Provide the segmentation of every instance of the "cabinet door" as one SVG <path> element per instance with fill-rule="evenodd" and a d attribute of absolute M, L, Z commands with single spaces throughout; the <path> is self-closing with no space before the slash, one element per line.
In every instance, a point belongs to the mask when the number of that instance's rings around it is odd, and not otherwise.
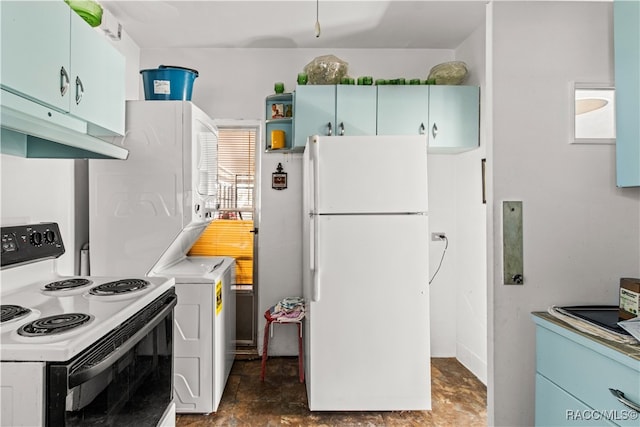
<path fill-rule="evenodd" d="M 429 91 L 429 125 L 427 130 L 429 135 L 429 151 L 454 152 L 464 151 L 478 147 L 479 143 L 479 88 L 474 86 L 444 86 L 431 85 Z"/>
<path fill-rule="evenodd" d="M 18 93 L 65 112 L 69 110 L 70 87 L 65 86 L 70 78 L 69 53 L 70 38 L 69 25 L 71 10 L 67 4 L 62 1 L 43 1 L 37 2 L 1 1 L 0 5 L 1 11 L 1 67 L 0 82 L 3 88 Z"/>
<path fill-rule="evenodd" d="M 428 124 L 429 104 L 429 86 L 419 86 L 412 85 L 408 86 L 377 86 L 378 93 L 377 124 L 377 134 L 382 135 L 416 135 L 426 133 L 425 129 Z"/>
<path fill-rule="evenodd" d="M 612 426 L 615 425 L 599 417 L 591 416 L 595 411 L 540 374 L 536 374 L 535 391 L 535 426 L 539 427 L 546 426 L 551 426 L 555 427 L 564 426 Z"/>
<path fill-rule="evenodd" d="M 640 186 L 640 127 L 638 123 L 638 117 L 640 117 L 640 99 L 638 95 L 640 91 L 640 2 L 615 0 L 614 5 L 614 36 L 615 58 L 616 112 L 616 160 L 617 186 L 622 187 Z"/>
<path fill-rule="evenodd" d="M 305 147 L 308 136 L 315 135 L 335 135 L 336 85 L 306 85 L 304 86 L 297 86 L 295 95 L 294 128 L 295 139 L 294 144 L 294 148 L 299 147 Z"/>
<path fill-rule="evenodd" d="M 97 136 L 113 134 L 124 134 L 125 100 L 125 61 L 122 55 L 80 17 L 74 13 L 71 17 L 71 113 L 89 123 L 89 133 Z"/>
<path fill-rule="evenodd" d="M 589 407 L 601 412 L 612 411 L 622 414 L 627 408 L 610 393 L 610 388 L 622 391 L 626 398 L 634 402 L 640 402 L 640 362 L 627 355 L 589 339 L 552 324 L 540 324 L 536 329 L 536 368 L 537 372 Z M 611 421 L 622 426 L 638 426 L 637 420 L 630 417 L 622 417 Z"/>
<path fill-rule="evenodd" d="M 336 88 L 336 135 L 354 136 L 376 135 L 376 86 L 337 85 Z"/>

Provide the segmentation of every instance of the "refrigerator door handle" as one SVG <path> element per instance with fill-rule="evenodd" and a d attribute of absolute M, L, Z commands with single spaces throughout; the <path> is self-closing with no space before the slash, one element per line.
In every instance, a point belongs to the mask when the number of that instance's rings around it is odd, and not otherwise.
<path fill-rule="evenodd" d="M 315 261 L 316 261 L 315 256 L 315 219 L 314 215 L 310 213 L 309 230 L 309 268 L 313 275 L 315 271 L 316 266 Z"/>
<path fill-rule="evenodd" d="M 311 191 L 308 192 L 309 218 L 310 216 L 309 229 L 309 260 L 311 280 L 312 296 L 312 301 L 319 301 L 320 296 L 319 291 L 319 285 L 317 281 L 317 273 L 316 269 L 318 265 L 317 260 L 317 253 L 316 224 L 317 216 L 315 215 L 316 207 L 316 181 L 315 160 L 313 156 L 310 156 L 309 160 L 308 181 L 308 187 Z"/>
<path fill-rule="evenodd" d="M 312 302 L 316 302 L 320 300 L 320 287 L 318 281 L 318 275 L 317 268 L 318 264 L 317 259 L 317 250 L 316 227 L 315 223 L 316 221 L 316 215 L 310 215 L 310 227 L 309 231 L 310 235 L 310 244 L 309 248 L 310 262 L 311 287 L 312 295 Z"/>

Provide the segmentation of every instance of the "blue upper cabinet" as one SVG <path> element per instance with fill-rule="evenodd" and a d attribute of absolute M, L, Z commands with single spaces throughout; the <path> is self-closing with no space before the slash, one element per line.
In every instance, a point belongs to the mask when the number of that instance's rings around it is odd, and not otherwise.
<path fill-rule="evenodd" d="M 354 136 L 355 135 L 376 135 L 376 87 L 364 85 L 338 85 L 336 88 L 336 135 Z"/>
<path fill-rule="evenodd" d="M 416 135 L 426 133 L 426 128 L 428 124 L 429 110 L 429 86 L 425 86 L 409 85 L 410 86 L 397 85 L 389 86 L 384 85 L 378 86 L 377 135 Z"/>
<path fill-rule="evenodd" d="M 372 86 L 340 85 L 301 85 L 296 88 L 295 98 L 294 129 L 295 139 L 293 149 L 304 147 L 309 136 L 314 135 L 376 135 L 376 88 Z"/>
<path fill-rule="evenodd" d="M 0 81 L 2 89 L 44 106 L 72 116 L 86 122 L 87 133 L 96 136 L 123 135 L 125 128 L 125 58 L 63 1 L 1 1 L 0 5 L 1 11 L 1 48 L 2 66 Z"/>
<path fill-rule="evenodd" d="M 620 0 L 615 0 L 614 5 L 615 84 L 616 90 L 616 160 L 617 186 L 622 187 L 640 186 L 640 22 L 640 1 Z"/>
<path fill-rule="evenodd" d="M 4 1 L 0 3 L 1 25 L 1 64 L 0 85 L 5 89 L 39 101 L 64 112 L 68 112 L 71 93 L 69 56 L 70 36 L 69 28 L 71 11 L 68 5 L 62 1 L 31 2 Z"/>
<path fill-rule="evenodd" d="M 294 117 L 294 141 L 293 148 L 304 148 L 308 137 L 312 135 L 334 135 L 335 126 L 336 96 L 336 85 L 299 85 L 296 89 L 295 94 Z"/>
<path fill-rule="evenodd" d="M 70 112 L 74 115 L 87 121 L 89 125 L 89 133 L 98 136 L 114 133 L 122 135 L 125 131 L 124 119 L 125 115 L 125 59 L 116 49 L 104 40 L 102 35 L 84 21 L 80 16 L 72 11 L 71 16 L 71 54 L 70 58 L 72 94 Z"/>
<path fill-rule="evenodd" d="M 475 86 L 447 86 L 393 85 L 370 86 L 362 85 L 309 85 L 297 87 L 295 95 L 294 132 L 294 149 L 304 147 L 309 136 L 316 135 L 428 135 L 429 151 L 437 153 L 457 153 L 479 147 L 479 88 Z"/>
<path fill-rule="evenodd" d="M 430 85 L 429 90 L 429 123 L 427 129 L 430 152 L 455 153 L 477 148 L 479 144 L 479 88 L 475 86 L 446 86 Z"/>

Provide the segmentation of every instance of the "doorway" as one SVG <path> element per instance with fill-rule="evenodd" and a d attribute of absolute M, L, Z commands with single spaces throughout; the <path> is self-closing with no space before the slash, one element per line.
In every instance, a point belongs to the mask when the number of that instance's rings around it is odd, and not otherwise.
<path fill-rule="evenodd" d="M 257 289 L 257 267 L 256 250 L 258 242 L 257 230 L 255 226 L 258 182 L 256 171 L 256 144 L 261 140 L 260 129 L 260 122 L 256 120 L 217 120 L 216 124 L 218 128 L 218 197 L 219 209 L 216 217 L 189 251 L 190 256 L 229 256 L 235 258 L 236 262 L 235 282 L 231 285 L 236 297 L 236 347 L 239 352 L 255 351 L 257 335 L 256 301 Z"/>

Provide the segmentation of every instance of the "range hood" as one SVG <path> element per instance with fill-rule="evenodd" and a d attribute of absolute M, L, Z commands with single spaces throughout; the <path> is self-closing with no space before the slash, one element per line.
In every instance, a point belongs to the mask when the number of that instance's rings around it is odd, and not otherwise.
<path fill-rule="evenodd" d="M 0 147 L 2 154 L 8 154 L 22 157 L 35 158 L 97 159 L 127 159 L 129 150 L 88 134 L 88 124 L 83 121 L 14 94 L 3 89 L 1 93 L 0 119 L 1 129 Z"/>

